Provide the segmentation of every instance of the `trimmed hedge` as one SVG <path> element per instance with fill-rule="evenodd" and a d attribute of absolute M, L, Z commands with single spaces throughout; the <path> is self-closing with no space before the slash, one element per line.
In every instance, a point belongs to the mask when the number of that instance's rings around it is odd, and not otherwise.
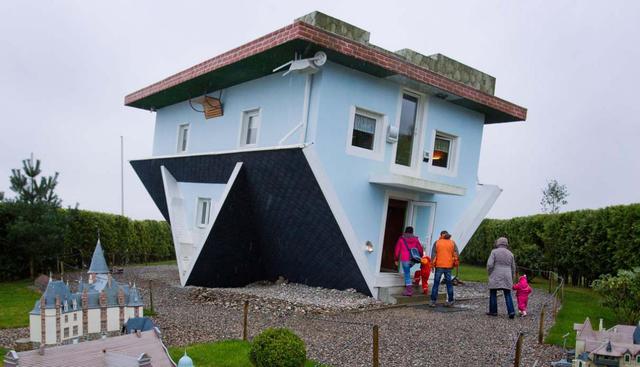
<path fill-rule="evenodd" d="M 10 202 L 1 202 L 0 207 L 0 280 L 19 279 L 41 272 L 58 271 L 58 261 L 64 262 L 66 271 L 77 269 L 85 269 L 89 266 L 97 238 L 97 230 L 100 229 L 101 243 L 110 266 L 132 263 L 167 260 L 175 258 L 169 225 L 165 221 L 143 220 L 132 220 L 124 216 L 73 209 L 59 209 L 50 207 Z"/>
<path fill-rule="evenodd" d="M 553 270 L 571 281 L 574 285 L 579 283 L 581 279 L 589 283 L 604 274 L 614 274 L 620 269 L 629 269 L 640 265 L 640 204 L 631 204 L 592 210 L 584 210 L 555 214 L 542 214 L 505 220 L 485 219 L 461 254 L 461 260 L 469 264 L 484 265 L 496 239 L 501 236 L 507 236 L 518 265 L 534 269 Z"/>

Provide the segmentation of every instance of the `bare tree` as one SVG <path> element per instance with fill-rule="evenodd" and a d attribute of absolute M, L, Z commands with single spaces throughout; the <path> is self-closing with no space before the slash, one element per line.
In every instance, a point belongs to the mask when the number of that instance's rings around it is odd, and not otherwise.
<path fill-rule="evenodd" d="M 558 213 L 560 207 L 567 204 L 568 202 L 566 199 L 569 195 L 566 185 L 559 184 L 557 180 L 553 179 L 547 182 L 547 186 L 542 191 L 543 195 L 540 204 L 544 213 Z"/>

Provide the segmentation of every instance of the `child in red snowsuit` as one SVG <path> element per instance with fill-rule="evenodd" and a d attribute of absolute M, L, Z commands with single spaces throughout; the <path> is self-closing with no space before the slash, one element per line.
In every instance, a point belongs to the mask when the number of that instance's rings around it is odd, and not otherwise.
<path fill-rule="evenodd" d="M 518 283 L 513 285 L 513 290 L 515 290 L 518 306 L 518 311 L 521 316 L 527 316 L 527 308 L 528 300 L 529 296 L 533 289 L 529 286 L 526 275 L 522 275 L 519 279 Z"/>
<path fill-rule="evenodd" d="M 430 275 L 431 269 L 431 260 L 429 256 L 423 256 L 421 259 L 421 265 L 420 270 L 417 270 L 414 274 L 414 284 L 416 285 L 420 284 L 421 279 L 422 281 L 423 294 L 428 294 L 428 280 Z"/>

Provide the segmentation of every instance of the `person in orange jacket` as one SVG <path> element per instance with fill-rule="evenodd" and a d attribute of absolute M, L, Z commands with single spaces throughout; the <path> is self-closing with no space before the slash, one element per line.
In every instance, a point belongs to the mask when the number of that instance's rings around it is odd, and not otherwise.
<path fill-rule="evenodd" d="M 453 286 L 451 276 L 451 271 L 459 261 L 459 253 L 456 243 L 451 239 L 451 235 L 444 229 L 440 234 L 440 238 L 434 243 L 431 254 L 432 266 L 435 270 L 434 282 L 431 294 L 431 301 L 430 306 L 435 308 L 441 279 L 444 276 L 447 289 L 447 301 L 446 306 L 453 307 L 454 301 Z"/>
<path fill-rule="evenodd" d="M 420 270 L 417 270 L 414 274 L 414 284 L 417 285 L 422 281 L 423 294 L 429 294 L 428 287 L 428 279 L 430 275 L 431 271 L 431 258 L 428 256 L 423 256 L 421 259 L 421 265 Z"/>

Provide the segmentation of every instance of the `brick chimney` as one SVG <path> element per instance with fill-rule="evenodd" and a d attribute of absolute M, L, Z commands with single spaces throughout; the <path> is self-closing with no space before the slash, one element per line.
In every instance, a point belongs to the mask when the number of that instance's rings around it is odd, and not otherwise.
<path fill-rule="evenodd" d="M 100 313 L 100 317 L 101 333 L 105 333 L 107 330 L 107 296 L 105 292 L 101 291 L 99 295 Z"/>

